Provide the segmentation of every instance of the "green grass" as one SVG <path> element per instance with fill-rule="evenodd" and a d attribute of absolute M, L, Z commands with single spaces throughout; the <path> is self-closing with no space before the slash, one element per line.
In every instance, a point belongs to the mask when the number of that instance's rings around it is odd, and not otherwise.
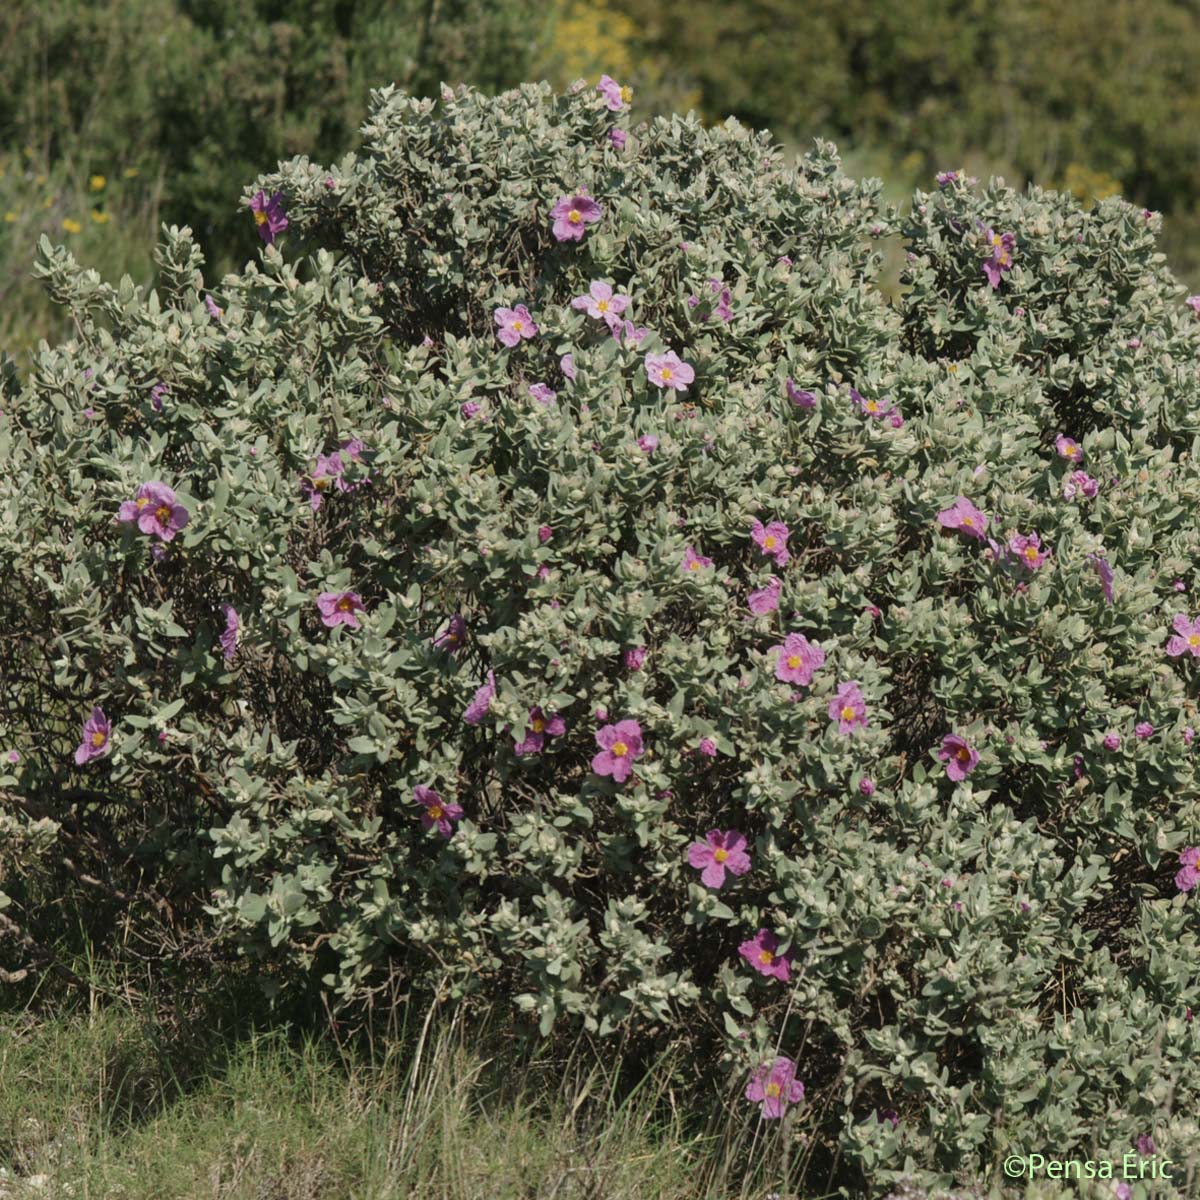
<path fill-rule="evenodd" d="M 660 1064 L 624 1096 L 602 1061 L 579 1050 L 558 1061 L 531 1044 L 522 1050 L 503 1018 L 424 1020 L 418 1029 L 396 1028 L 351 1048 L 330 1029 L 299 1034 L 282 1025 L 271 1029 L 200 1028 L 181 1039 L 127 1005 L 109 1003 L 58 1014 L 9 1013 L 0 1018 L 0 1137 L 1 1197 L 30 1195 L 117 1200 L 387 1200 L 418 1196 L 432 1200 L 757 1200 L 778 1189 L 778 1123 L 765 1132 L 744 1100 L 725 1113 L 718 1103 L 703 1132 L 675 1106 L 670 1072 Z M 738 1173 L 735 1163 L 758 1162 L 758 1178 Z"/>

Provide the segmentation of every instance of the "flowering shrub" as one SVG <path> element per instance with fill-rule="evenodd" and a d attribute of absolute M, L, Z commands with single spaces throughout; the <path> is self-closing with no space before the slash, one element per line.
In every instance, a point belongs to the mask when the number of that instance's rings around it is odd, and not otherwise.
<path fill-rule="evenodd" d="M 784 1121 L 806 1135 L 797 1167 L 823 1181 L 835 1161 L 849 1187 L 989 1169 L 1008 1149 L 1098 1147 L 1118 1158 L 1146 1128 L 1179 1161 L 1198 1145 L 1194 1026 L 1200 821 L 1194 764 L 1197 445 L 1200 323 L 1155 253 L 1155 220 L 1113 199 L 1085 213 L 1072 198 L 947 179 L 914 200 L 904 298 L 892 308 L 873 287 L 880 235 L 896 227 L 875 183 L 848 180 L 825 143 L 790 165 L 768 137 L 679 117 L 639 126 L 606 86 L 557 95 L 531 84 L 491 101 L 463 89 L 433 101 L 376 92 L 362 152 L 328 168 L 298 158 L 250 185 L 244 198 L 280 196 L 288 224 L 242 273 L 212 282 L 186 229 L 166 232 L 159 293 L 105 284 L 44 241 L 41 274 L 75 319 L 78 337 L 41 353 L 28 381 L 6 380 L 0 428 L 0 613 L 4 625 L 0 746 L 21 756 L 0 779 L 6 808 L 56 825 L 61 854 L 147 911 L 155 895 L 237 943 L 271 981 L 316 979 L 346 1002 L 364 998 L 393 969 L 421 996 L 504 994 L 541 1024 L 674 1043 L 723 1072 L 751 1120 Z M 122 856 L 103 861 L 93 825 L 121 832 Z M 718 281 L 726 320 L 688 304 Z M 1067 499 L 1063 482 L 1085 465 L 1097 489 Z M 1013 234 L 1002 271 L 988 230 Z"/>

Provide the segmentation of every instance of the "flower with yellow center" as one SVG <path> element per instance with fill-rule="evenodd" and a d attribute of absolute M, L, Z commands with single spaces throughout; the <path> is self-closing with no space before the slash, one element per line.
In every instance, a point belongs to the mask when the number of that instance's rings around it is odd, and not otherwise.
<path fill-rule="evenodd" d="M 843 720 L 848 722 L 855 720 L 855 709 L 849 705 L 844 705 L 841 710 L 841 716 Z"/>
<path fill-rule="evenodd" d="M 104 745 L 106 740 L 106 734 L 100 730 L 96 730 L 91 735 L 91 742 L 94 747 L 98 748 Z"/>
<path fill-rule="evenodd" d="M 791 655 L 786 658 L 788 668 L 794 670 L 799 669 L 802 663 L 801 657 L 797 655 Z"/>
<path fill-rule="evenodd" d="M 343 596 L 336 605 L 337 611 L 346 612 L 351 611 L 353 606 L 353 602 L 350 596 Z"/>
<path fill-rule="evenodd" d="M 718 848 L 713 851 L 713 858 L 716 863 L 724 863 L 728 858 L 728 851 L 723 848 Z"/>
<path fill-rule="evenodd" d="M 578 210 L 572 210 L 567 217 L 568 220 L 571 224 L 576 225 L 580 224 L 583 220 L 582 215 Z"/>
<path fill-rule="evenodd" d="M 766 1096 L 773 1098 L 778 1098 L 782 1092 L 782 1088 L 780 1084 L 775 1082 L 770 1082 L 764 1088 Z"/>
<path fill-rule="evenodd" d="M 110 219 L 110 214 L 99 210 L 93 210 L 91 213 L 91 218 L 94 223 L 101 224 L 107 223 Z"/>
<path fill-rule="evenodd" d="M 265 211 L 255 210 L 253 216 L 255 223 L 260 226 L 266 224 L 268 220 L 268 216 Z"/>
<path fill-rule="evenodd" d="M 441 819 L 444 811 L 441 805 L 435 803 L 428 806 L 426 811 L 430 819 L 435 822 Z"/>
<path fill-rule="evenodd" d="M 764 540 L 764 548 L 769 550 L 774 549 L 777 544 L 777 538 L 773 535 L 767 535 Z"/>
<path fill-rule="evenodd" d="M 772 951 L 763 948 L 759 953 L 758 957 L 760 962 L 765 965 L 770 965 L 774 960 L 775 956 Z"/>
<path fill-rule="evenodd" d="M 532 720 L 531 725 L 531 729 L 536 733 L 542 733 L 545 728 L 545 722 L 542 718 L 538 717 Z"/>
<path fill-rule="evenodd" d="M 626 743 L 621 741 L 616 741 L 611 748 L 611 753 L 617 757 L 624 757 L 628 752 L 628 747 Z"/>

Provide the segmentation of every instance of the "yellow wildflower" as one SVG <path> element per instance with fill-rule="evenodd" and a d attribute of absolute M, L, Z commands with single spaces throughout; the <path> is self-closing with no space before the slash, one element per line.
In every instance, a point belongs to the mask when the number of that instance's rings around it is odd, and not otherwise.
<path fill-rule="evenodd" d="M 102 224 L 108 222 L 110 218 L 110 214 L 106 212 L 98 210 L 92 210 L 91 217 L 94 222 L 98 224 Z"/>
<path fill-rule="evenodd" d="M 18 215 L 16 212 L 9 210 L 4 213 L 4 221 L 7 223 L 12 223 L 18 221 Z"/>
<path fill-rule="evenodd" d="M 63 230 L 69 233 L 79 233 L 82 229 L 82 225 L 76 220 L 69 218 L 64 218 L 62 225 Z"/>
<path fill-rule="evenodd" d="M 128 179 L 136 177 L 138 175 L 139 171 L 137 167 L 127 167 L 123 173 L 124 177 Z"/>
<path fill-rule="evenodd" d="M 101 174 L 95 174 L 90 177 L 89 186 L 92 191 L 100 191 L 104 189 L 107 181 L 105 176 Z"/>

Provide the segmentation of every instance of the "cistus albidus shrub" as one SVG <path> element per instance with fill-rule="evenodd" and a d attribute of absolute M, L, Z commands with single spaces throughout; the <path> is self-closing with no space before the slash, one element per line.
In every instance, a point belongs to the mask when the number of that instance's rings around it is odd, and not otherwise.
<path fill-rule="evenodd" d="M 750 1121 L 787 1116 L 798 1172 L 855 1187 L 993 1171 L 1007 1152 L 1118 1159 L 1143 1135 L 1179 1162 L 1198 1146 L 1196 868 L 1197 533 L 1200 323 L 1155 251 L 1156 217 L 1112 199 L 1085 213 L 1071 198 L 942 175 L 900 228 L 873 183 L 848 180 L 825 143 L 790 165 L 767 136 L 680 118 L 633 126 L 628 93 L 612 82 L 558 96 L 535 85 L 489 100 L 462 89 L 434 101 L 376 92 L 361 154 L 325 167 L 298 158 L 246 189 L 246 233 L 266 243 L 242 273 L 207 282 L 187 230 L 166 233 L 159 293 L 106 285 L 45 243 L 40 272 L 77 321 L 77 339 L 42 351 L 28 381 L 8 380 L 0 422 L 4 704 L 6 837 L 40 837 L 44 873 L 64 858 L 141 905 L 202 903 L 218 942 L 253 956 L 271 985 L 304 978 L 353 1003 L 397 972 L 419 997 L 505 996 L 543 1027 L 672 1043 L 737 1097 Z M 873 286 L 881 237 L 898 231 L 909 245 L 902 300 L 891 306 Z M 278 237 L 253 212 L 287 215 Z"/>

